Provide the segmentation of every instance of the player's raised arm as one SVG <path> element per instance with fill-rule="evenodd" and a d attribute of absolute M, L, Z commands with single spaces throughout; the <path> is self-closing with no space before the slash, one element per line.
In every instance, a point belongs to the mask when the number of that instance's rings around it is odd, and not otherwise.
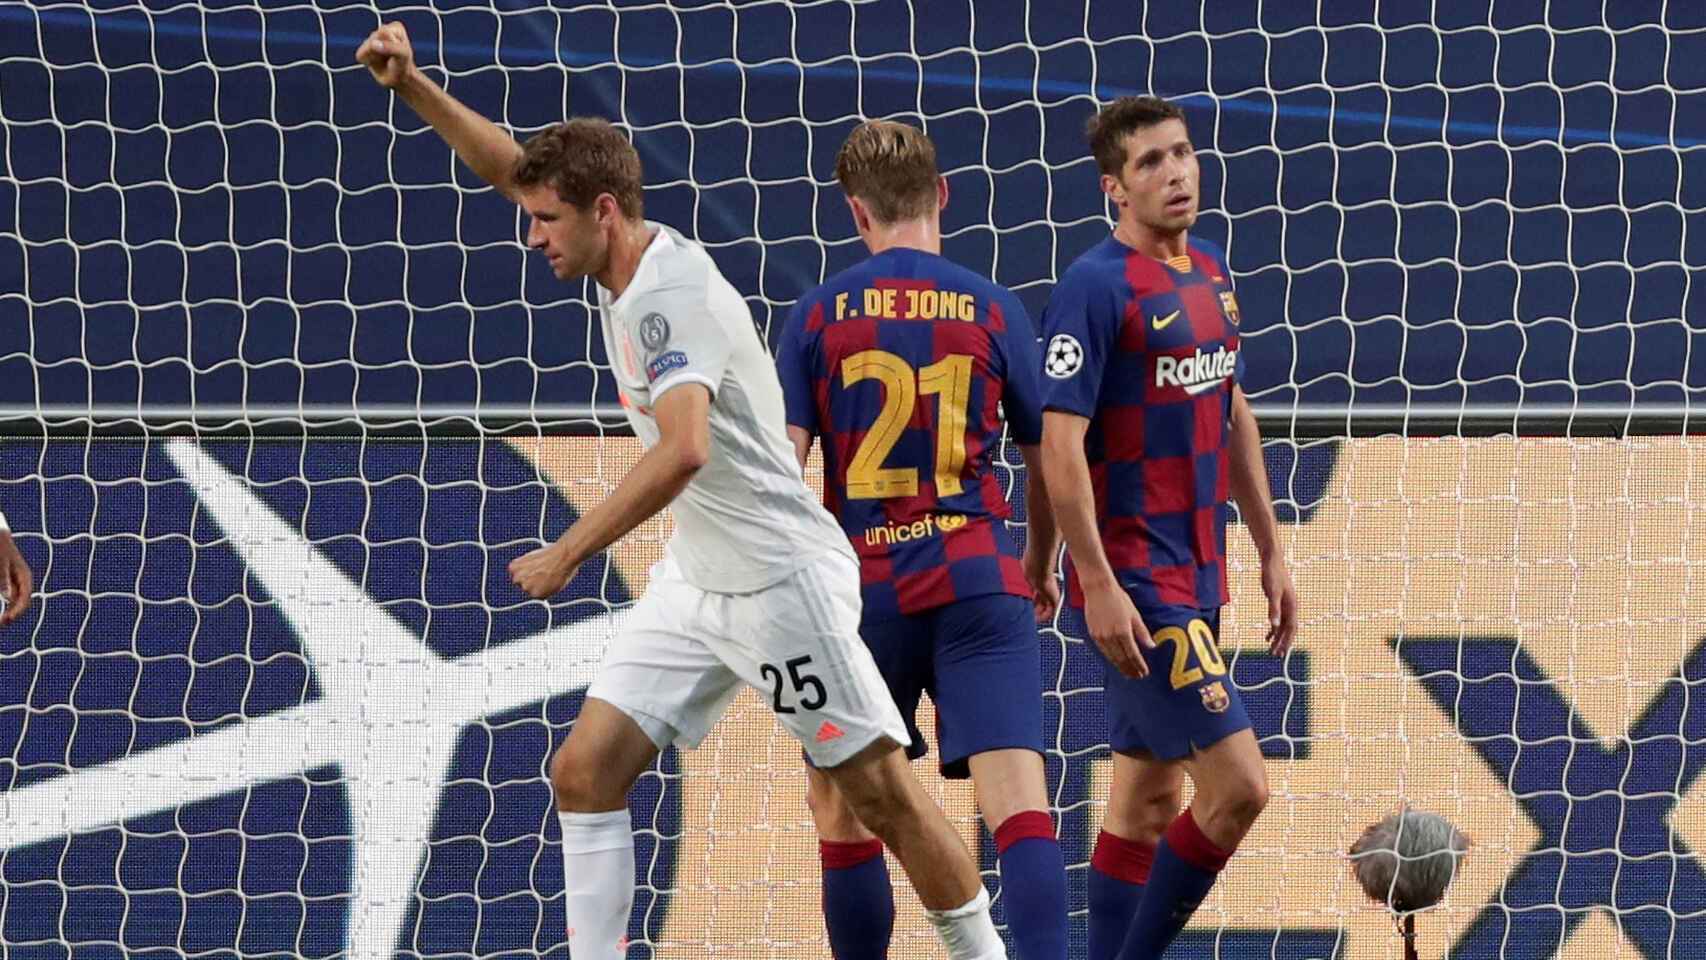
<path fill-rule="evenodd" d="M 4 611 L 0 613 L 0 626 L 11 623 L 24 613 L 29 607 L 33 588 L 33 579 L 31 571 L 13 539 L 3 514 L 0 514 L 0 588 L 3 588 L 6 601 Z"/>
<path fill-rule="evenodd" d="M 406 30 L 400 22 L 390 22 L 376 29 L 357 50 L 356 59 L 366 66 L 379 84 L 395 92 L 446 141 L 460 159 L 478 176 L 512 200 L 518 200 L 512 175 L 523 149 L 509 133 L 460 102 L 426 76 L 415 64 L 413 51 Z"/>
<path fill-rule="evenodd" d="M 1232 390 L 1228 452 L 1230 492 L 1256 547 L 1261 564 L 1262 584 L 1269 606 L 1269 628 L 1266 638 L 1274 655 L 1282 654 L 1292 646 L 1297 631 L 1298 601 L 1280 537 L 1261 449 L 1258 423 L 1241 388 L 1235 385 Z"/>

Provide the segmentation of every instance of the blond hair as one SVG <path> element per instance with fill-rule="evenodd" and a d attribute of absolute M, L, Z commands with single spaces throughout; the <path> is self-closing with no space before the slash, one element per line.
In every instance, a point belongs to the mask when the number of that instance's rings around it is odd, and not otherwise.
<path fill-rule="evenodd" d="M 896 223 L 927 215 L 936 208 L 938 175 L 935 146 L 922 130 L 907 124 L 882 119 L 863 122 L 848 135 L 837 156 L 836 176 L 845 193 L 867 204 L 874 218 L 881 223 Z"/>

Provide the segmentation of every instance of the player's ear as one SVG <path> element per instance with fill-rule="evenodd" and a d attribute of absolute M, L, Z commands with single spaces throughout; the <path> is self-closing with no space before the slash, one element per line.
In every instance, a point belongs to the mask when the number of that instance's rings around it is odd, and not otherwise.
<path fill-rule="evenodd" d="M 856 231 L 862 235 L 869 232 L 872 228 L 872 220 L 869 210 L 861 199 L 848 194 L 845 198 L 855 223 Z"/>
<path fill-rule="evenodd" d="M 606 193 L 600 193 L 594 201 L 594 212 L 596 221 L 601 227 L 613 223 L 620 215 L 620 205 L 612 194 Z"/>
<path fill-rule="evenodd" d="M 944 210 L 948 204 L 950 196 L 950 192 L 948 182 L 945 176 L 939 175 L 937 184 L 938 202 L 938 211 Z"/>
<path fill-rule="evenodd" d="M 1118 206 L 1124 206 L 1126 202 L 1126 196 L 1123 184 L 1117 177 L 1103 173 L 1100 179 L 1103 192 Z"/>

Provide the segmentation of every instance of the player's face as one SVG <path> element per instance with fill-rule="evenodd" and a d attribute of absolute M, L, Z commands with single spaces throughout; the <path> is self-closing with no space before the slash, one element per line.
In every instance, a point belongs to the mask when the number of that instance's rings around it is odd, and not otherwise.
<path fill-rule="evenodd" d="M 530 218 L 527 243 L 530 248 L 540 251 L 547 259 L 556 277 L 561 280 L 571 280 L 595 273 L 603 267 L 608 255 L 608 241 L 597 214 L 597 205 L 584 209 L 561 199 L 552 187 L 541 185 L 521 189 L 522 206 Z"/>
<path fill-rule="evenodd" d="M 1161 234 L 1174 234 L 1186 230 L 1193 224 L 1198 212 L 1200 172 L 1198 161 L 1184 123 L 1176 118 L 1134 131 L 1125 138 L 1126 161 L 1118 177 L 1103 176 L 1104 189 L 1120 208 L 1122 218 L 1129 216 L 1139 224 Z"/>

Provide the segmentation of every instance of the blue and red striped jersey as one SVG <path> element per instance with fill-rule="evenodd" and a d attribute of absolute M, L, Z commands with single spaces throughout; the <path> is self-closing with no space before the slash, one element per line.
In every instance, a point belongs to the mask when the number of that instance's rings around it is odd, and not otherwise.
<path fill-rule="evenodd" d="M 1222 252 L 1207 241 L 1191 239 L 1185 256 L 1163 261 L 1140 253 L 1111 236 L 1073 262 L 1054 289 L 1044 314 L 1044 406 L 1090 419 L 1086 444 L 1100 533 L 1111 567 L 1141 612 L 1169 605 L 1214 609 L 1226 602 L 1225 533 L 1229 487 L 1228 428 L 1234 386 L 1244 370 L 1239 350 L 1239 310 Z M 1082 606 L 1082 585 L 1068 562 L 1069 599 Z"/>
<path fill-rule="evenodd" d="M 1015 541 L 1007 528 L 1008 502 L 993 462 L 1000 449 L 1004 417 L 1014 442 L 1028 445 L 1040 442 L 1039 351 L 1032 322 L 1017 298 L 1004 288 L 933 253 L 896 247 L 838 274 L 801 299 L 790 315 L 777 355 L 789 423 L 823 438 L 825 507 L 838 518 L 861 560 L 865 619 L 872 620 L 920 612 L 970 597 L 1004 593 L 1030 597 Z"/>

